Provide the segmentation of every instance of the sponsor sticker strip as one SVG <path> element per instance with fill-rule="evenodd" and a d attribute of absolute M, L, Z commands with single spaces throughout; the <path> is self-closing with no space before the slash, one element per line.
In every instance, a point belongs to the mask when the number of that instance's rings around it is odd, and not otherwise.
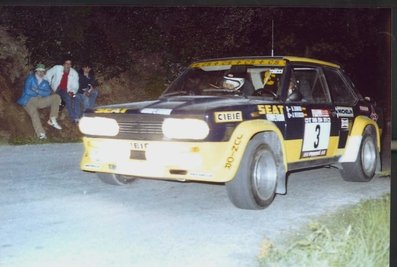
<path fill-rule="evenodd" d="M 307 117 L 307 114 L 306 107 L 298 106 L 286 106 L 287 116 L 289 118 L 303 118 Z"/>
<path fill-rule="evenodd" d="M 172 109 L 166 109 L 150 108 L 145 108 L 141 110 L 141 113 L 150 114 L 169 115 L 170 115 L 172 111 Z"/>
<path fill-rule="evenodd" d="M 191 67 L 206 67 L 215 66 L 234 65 L 259 65 L 280 66 L 285 66 L 286 64 L 285 60 L 279 59 L 237 59 L 235 60 L 224 60 L 216 61 L 200 62 L 192 64 Z"/>

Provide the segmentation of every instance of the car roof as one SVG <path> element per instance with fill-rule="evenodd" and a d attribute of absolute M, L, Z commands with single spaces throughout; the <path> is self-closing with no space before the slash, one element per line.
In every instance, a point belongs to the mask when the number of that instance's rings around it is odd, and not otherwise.
<path fill-rule="evenodd" d="M 266 65 L 285 66 L 286 62 L 293 62 L 300 63 L 298 62 L 315 64 L 337 68 L 340 68 L 340 65 L 325 61 L 311 58 L 304 57 L 286 56 L 278 56 L 274 57 L 268 56 L 247 56 L 245 57 L 231 57 L 219 58 L 207 59 L 198 61 L 191 64 L 190 67 L 195 67 L 217 65 Z"/>

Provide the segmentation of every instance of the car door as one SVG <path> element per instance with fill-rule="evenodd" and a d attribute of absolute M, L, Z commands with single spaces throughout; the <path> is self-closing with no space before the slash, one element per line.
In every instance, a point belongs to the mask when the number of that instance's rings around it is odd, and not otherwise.
<path fill-rule="evenodd" d="M 346 145 L 347 139 L 354 120 L 354 112 L 353 108 L 354 104 L 358 101 L 358 99 L 353 90 L 349 85 L 348 81 L 345 79 L 343 74 L 340 69 L 330 68 L 323 68 L 327 84 L 334 104 L 335 114 L 337 118 L 337 124 L 339 127 L 339 134 L 338 149 L 343 149 Z"/>
<path fill-rule="evenodd" d="M 328 90 L 327 90 L 323 72 L 320 66 L 308 65 L 291 65 L 289 72 L 289 79 L 295 79 L 297 84 L 295 90 L 299 91 L 298 98 L 288 99 L 288 85 L 286 86 L 285 103 L 286 131 L 286 138 L 289 139 L 287 148 L 288 152 L 288 161 L 297 165 L 302 162 L 310 160 L 320 160 L 325 158 L 329 158 L 334 156 L 337 145 L 337 139 L 338 129 L 336 123 L 337 120 Z"/>

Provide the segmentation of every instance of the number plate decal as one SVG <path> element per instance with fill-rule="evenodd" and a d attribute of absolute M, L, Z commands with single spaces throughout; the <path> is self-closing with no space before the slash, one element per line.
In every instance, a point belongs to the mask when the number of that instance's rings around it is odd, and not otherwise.
<path fill-rule="evenodd" d="M 331 123 L 330 118 L 305 118 L 305 127 L 303 143 L 301 158 L 311 157 L 324 156 L 328 148 L 330 133 Z"/>

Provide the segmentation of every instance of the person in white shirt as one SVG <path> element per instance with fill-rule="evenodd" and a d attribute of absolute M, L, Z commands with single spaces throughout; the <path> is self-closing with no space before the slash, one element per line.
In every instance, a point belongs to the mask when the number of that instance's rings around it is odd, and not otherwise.
<path fill-rule="evenodd" d="M 53 91 L 57 93 L 65 104 L 68 112 L 69 118 L 74 122 L 78 121 L 78 113 L 77 115 L 73 106 L 74 102 L 74 98 L 79 88 L 79 76 L 76 70 L 72 69 L 72 59 L 68 54 L 63 61 L 63 65 L 56 65 L 49 69 L 45 75 L 45 79 L 48 80 Z"/>

